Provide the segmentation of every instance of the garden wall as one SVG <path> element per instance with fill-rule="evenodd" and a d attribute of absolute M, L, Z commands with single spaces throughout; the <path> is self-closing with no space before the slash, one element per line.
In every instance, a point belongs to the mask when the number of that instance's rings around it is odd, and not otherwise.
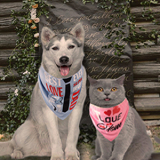
<path fill-rule="evenodd" d="M 160 45 L 157 34 L 158 36 L 160 33 L 160 1 L 157 2 L 159 3 L 152 6 L 151 5 L 152 12 L 154 15 L 157 23 L 156 25 L 152 23 L 152 19 L 148 20 L 142 16 L 144 7 L 140 6 L 140 1 L 136 0 L 131 6 L 131 11 L 134 16 L 135 16 L 136 20 L 136 30 L 140 35 L 144 35 L 145 39 L 144 40 L 148 43 L 149 47 L 142 47 L 138 49 L 135 48 L 135 42 L 131 43 L 133 59 L 133 63 L 134 83 L 134 103 L 137 110 L 141 115 L 143 119 L 160 119 L 160 65 Z M 138 28 L 142 27 L 146 29 L 146 31 L 143 31 Z M 150 15 L 150 13 L 145 13 L 147 19 Z M 152 42 L 147 42 L 147 40 L 149 40 Z"/>
<path fill-rule="evenodd" d="M 22 4 L 23 3 L 19 0 L 1 0 L 0 3 L 0 109 L 1 111 L 4 107 L 7 99 L 7 91 L 9 91 L 9 88 L 14 88 L 13 77 L 8 77 L 5 81 L 1 80 L 1 79 L 3 75 L 3 69 L 7 67 L 8 63 L 8 59 L 16 45 L 17 36 L 15 32 L 15 26 L 12 25 L 12 17 L 10 16 L 11 14 L 11 10 L 13 10 L 21 12 Z M 13 76 L 16 77 L 18 76 Z"/>

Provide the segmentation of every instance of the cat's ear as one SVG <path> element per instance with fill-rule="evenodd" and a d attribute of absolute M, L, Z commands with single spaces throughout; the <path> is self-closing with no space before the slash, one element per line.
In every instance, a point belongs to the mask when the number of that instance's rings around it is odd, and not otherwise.
<path fill-rule="evenodd" d="M 116 79 L 116 82 L 121 85 L 125 84 L 124 83 L 125 78 L 125 74 L 123 74 L 123 75 Z"/>
<path fill-rule="evenodd" d="M 92 78 L 88 75 L 88 79 L 91 85 L 93 85 L 97 83 L 97 80 L 96 80 Z"/>

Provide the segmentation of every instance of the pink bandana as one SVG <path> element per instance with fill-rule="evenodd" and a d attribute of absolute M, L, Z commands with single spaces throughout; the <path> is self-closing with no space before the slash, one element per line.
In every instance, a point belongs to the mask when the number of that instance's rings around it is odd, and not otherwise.
<path fill-rule="evenodd" d="M 103 108 L 96 106 L 92 104 L 90 104 L 90 116 L 94 125 L 99 132 L 107 139 L 110 141 L 113 141 L 119 134 L 124 124 L 128 114 L 129 108 L 128 100 L 126 98 L 122 103 L 116 106 L 109 108 Z"/>

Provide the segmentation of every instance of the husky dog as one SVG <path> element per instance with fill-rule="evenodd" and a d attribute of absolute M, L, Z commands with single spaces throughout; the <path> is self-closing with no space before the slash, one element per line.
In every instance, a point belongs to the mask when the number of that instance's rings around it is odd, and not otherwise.
<path fill-rule="evenodd" d="M 76 160 L 80 159 L 79 153 L 76 147 L 79 134 L 79 125 L 82 114 L 83 106 L 86 96 L 86 72 L 82 64 L 83 59 L 84 55 L 83 49 L 84 45 L 84 39 L 85 33 L 82 24 L 78 23 L 68 34 L 60 34 L 56 35 L 53 31 L 46 27 L 43 27 L 41 35 L 41 39 L 43 47 L 43 52 L 41 66 L 45 72 L 45 76 L 41 76 L 43 79 L 46 75 L 46 80 L 54 82 L 56 78 L 58 79 L 67 79 L 78 73 L 80 69 L 83 70 L 82 78 L 74 84 L 75 88 L 77 84 L 81 82 L 81 91 L 76 93 L 80 93 L 78 96 L 78 100 L 74 97 L 75 104 L 74 108 L 69 109 L 73 111 L 66 117 L 61 119 L 54 113 L 59 113 L 63 112 L 61 108 L 62 101 L 64 104 L 64 100 L 62 97 L 63 92 L 59 88 L 56 92 L 52 86 L 48 87 L 48 91 L 58 94 L 59 90 L 60 98 L 55 98 L 47 100 L 51 104 L 55 103 L 55 106 L 53 104 L 53 111 L 48 107 L 44 99 L 40 86 L 40 82 L 37 82 L 33 91 L 31 99 L 30 109 L 30 113 L 24 124 L 19 127 L 14 134 L 12 139 L 9 141 L 0 143 L 0 156 L 5 155 L 10 155 L 14 159 L 21 159 L 28 156 L 51 156 L 51 160 Z M 57 102 L 58 106 L 57 109 L 55 108 Z M 53 96 L 49 94 L 49 98 Z"/>

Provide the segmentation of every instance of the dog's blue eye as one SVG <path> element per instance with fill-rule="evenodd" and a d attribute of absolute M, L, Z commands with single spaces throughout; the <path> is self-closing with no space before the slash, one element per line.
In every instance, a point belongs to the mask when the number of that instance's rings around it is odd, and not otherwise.
<path fill-rule="evenodd" d="M 59 50 L 59 48 L 58 47 L 54 47 L 51 49 L 55 50 Z"/>
<path fill-rule="evenodd" d="M 67 48 L 70 49 L 72 49 L 76 46 L 72 45 L 71 45 Z"/>

